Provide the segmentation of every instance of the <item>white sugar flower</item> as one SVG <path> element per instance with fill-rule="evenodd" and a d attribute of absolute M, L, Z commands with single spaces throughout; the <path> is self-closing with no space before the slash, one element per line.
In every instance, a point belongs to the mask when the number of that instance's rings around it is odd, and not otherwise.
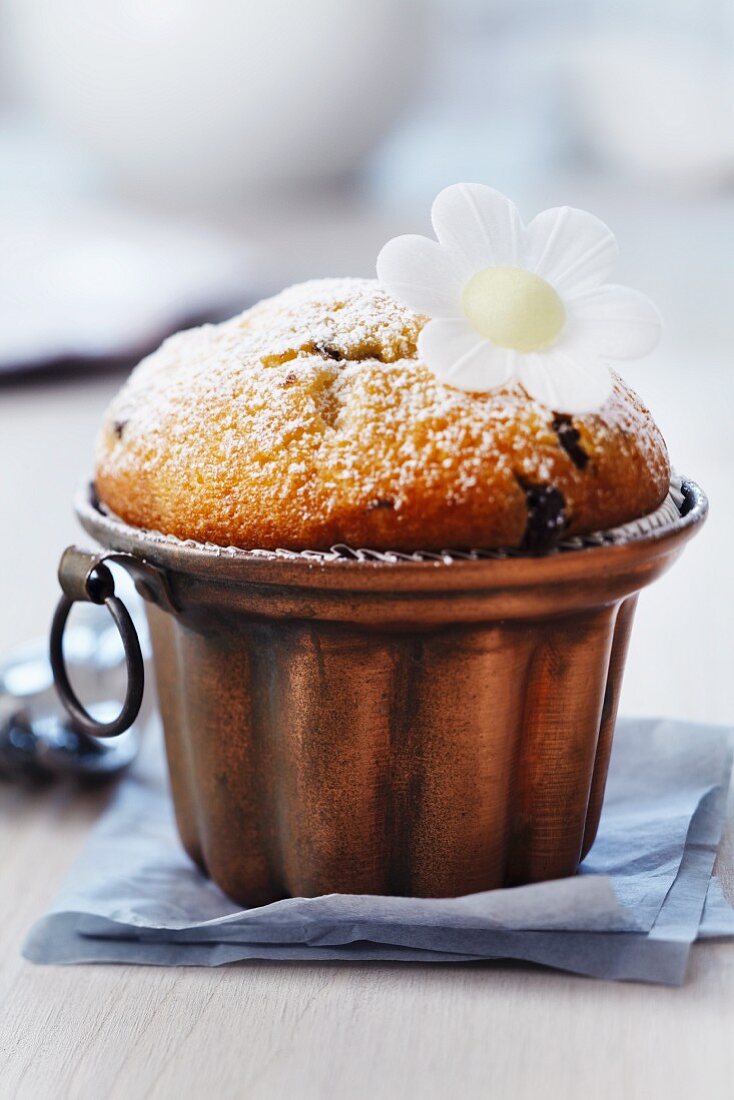
<path fill-rule="evenodd" d="M 652 350 L 660 337 L 660 316 L 649 298 L 626 287 L 604 284 L 618 255 L 616 240 L 604 222 L 581 210 L 566 207 L 544 210 L 525 227 L 514 204 L 492 188 L 476 184 L 457 184 L 444 189 L 433 203 L 431 218 L 437 241 L 417 235 L 398 236 L 384 246 L 377 259 L 377 277 L 389 292 L 410 308 L 431 318 L 420 333 L 418 351 L 425 363 L 443 382 L 464 390 L 486 392 L 518 380 L 530 397 L 560 413 L 584 413 L 601 407 L 612 391 L 612 378 L 607 360 L 636 358 Z"/>

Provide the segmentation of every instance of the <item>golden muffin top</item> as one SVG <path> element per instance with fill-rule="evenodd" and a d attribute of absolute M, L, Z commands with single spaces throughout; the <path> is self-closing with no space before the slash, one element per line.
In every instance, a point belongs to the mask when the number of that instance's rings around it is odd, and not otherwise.
<path fill-rule="evenodd" d="M 226 322 L 176 334 L 139 365 L 107 411 L 98 442 L 96 484 L 100 500 L 129 524 L 171 535 L 242 548 L 325 549 L 336 544 L 400 550 L 508 546 L 543 551 L 561 536 L 589 533 L 634 519 L 655 509 L 668 492 L 670 473 L 666 447 L 653 419 L 632 390 L 617 377 L 608 401 L 594 414 L 565 415 L 532 401 L 518 382 L 487 394 L 464 392 L 440 381 L 418 358 L 417 339 L 426 319 L 400 304 L 373 279 L 324 279 L 297 285 Z"/>

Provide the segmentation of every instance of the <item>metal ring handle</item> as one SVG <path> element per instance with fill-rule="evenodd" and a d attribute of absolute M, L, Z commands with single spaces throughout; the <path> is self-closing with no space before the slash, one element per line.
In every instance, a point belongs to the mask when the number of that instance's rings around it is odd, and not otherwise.
<path fill-rule="evenodd" d="M 138 715 L 142 701 L 144 685 L 144 664 L 138 637 L 129 613 L 120 599 L 114 595 L 114 580 L 105 566 L 97 565 L 95 578 L 90 577 L 88 589 L 91 600 L 107 607 L 118 629 L 124 648 L 127 672 L 127 685 L 125 698 L 119 716 L 108 722 L 99 722 L 90 715 L 80 702 L 69 681 L 63 654 L 63 636 L 68 616 L 76 600 L 65 594 L 61 596 L 53 618 L 50 635 L 50 659 L 57 691 L 61 702 L 78 730 L 94 737 L 110 737 L 118 735 L 130 727 Z"/>

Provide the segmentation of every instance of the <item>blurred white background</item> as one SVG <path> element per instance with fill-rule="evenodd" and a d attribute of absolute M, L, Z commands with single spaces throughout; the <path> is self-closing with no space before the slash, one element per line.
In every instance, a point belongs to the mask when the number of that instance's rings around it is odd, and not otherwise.
<path fill-rule="evenodd" d="M 180 320 L 227 310 L 296 278 L 323 273 L 369 272 L 386 231 L 425 225 L 430 199 L 442 185 L 462 178 L 487 181 L 515 197 L 529 217 L 538 207 L 563 202 L 590 206 L 614 225 L 623 246 L 624 279 L 636 275 L 670 312 L 675 342 L 728 339 L 728 313 L 719 307 L 727 270 L 734 161 L 734 4 L 717 0 L 399 0 L 0 0 L 0 233 L 0 362 L 8 369 L 55 357 L 132 355 Z"/>
<path fill-rule="evenodd" d="M 430 200 L 441 186 L 460 179 L 484 181 L 512 195 L 527 219 L 546 206 L 566 203 L 591 209 L 615 228 L 622 250 L 618 278 L 656 299 L 666 319 L 665 340 L 652 358 L 628 366 L 626 375 L 654 410 L 677 466 L 700 481 L 712 497 L 712 520 L 670 576 L 643 596 L 623 701 L 627 710 L 726 720 L 732 716 L 720 687 L 728 675 L 726 628 L 734 591 L 728 548 L 734 529 L 726 509 L 731 508 L 734 311 L 734 4 L 729 0 L 182 0 L 0 0 L 0 376 L 0 513 L 11 528 L 15 582 L 3 588 L 0 647 L 42 630 L 54 597 L 54 559 L 75 531 L 69 504 L 74 484 L 89 469 L 96 421 L 126 366 L 180 323 L 225 315 L 296 279 L 325 274 L 373 274 L 377 249 L 394 232 L 427 231 Z M 19 580 L 26 572 L 33 576 L 32 598 Z"/>

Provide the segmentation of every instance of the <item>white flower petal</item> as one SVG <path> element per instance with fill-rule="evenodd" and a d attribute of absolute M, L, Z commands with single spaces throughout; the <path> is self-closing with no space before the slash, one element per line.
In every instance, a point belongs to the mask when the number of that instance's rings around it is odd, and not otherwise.
<path fill-rule="evenodd" d="M 521 259 L 523 227 L 518 210 L 512 202 L 499 192 L 485 185 L 461 183 L 447 187 L 439 193 L 432 206 L 431 217 L 436 236 L 441 244 L 460 251 L 466 258 L 471 267 L 471 274 L 490 266 L 520 266 Z"/>
<path fill-rule="evenodd" d="M 461 294 L 466 280 L 470 274 L 462 258 L 431 239 L 418 235 L 404 235 L 392 239 L 384 245 L 377 258 L 377 276 L 380 283 L 402 303 L 421 314 L 442 317 L 461 316 Z"/>
<path fill-rule="evenodd" d="M 440 380 L 462 390 L 473 392 L 487 392 L 501 387 L 511 381 L 515 372 L 515 356 L 513 352 L 495 346 L 481 336 L 465 320 L 439 319 L 428 323 L 420 333 L 418 343 L 419 356 Z"/>
<path fill-rule="evenodd" d="M 606 285 L 567 300 L 567 324 L 560 346 L 588 349 L 598 356 L 616 359 L 631 359 L 645 355 L 653 349 L 659 341 L 662 324 L 658 310 L 644 294 L 624 286 Z"/>
<path fill-rule="evenodd" d="M 527 268 L 549 281 L 559 292 L 567 294 L 598 286 L 606 280 L 618 256 L 618 246 L 612 232 L 600 219 L 585 211 L 566 206 L 547 210 L 539 214 L 526 228 L 524 260 Z"/>
<path fill-rule="evenodd" d="M 517 371 L 520 382 L 530 397 L 556 412 L 575 414 L 591 412 L 601 407 L 611 394 L 613 387 L 613 378 L 606 364 L 592 357 L 578 357 L 567 354 L 556 346 L 546 352 L 525 355 L 518 358 Z"/>

